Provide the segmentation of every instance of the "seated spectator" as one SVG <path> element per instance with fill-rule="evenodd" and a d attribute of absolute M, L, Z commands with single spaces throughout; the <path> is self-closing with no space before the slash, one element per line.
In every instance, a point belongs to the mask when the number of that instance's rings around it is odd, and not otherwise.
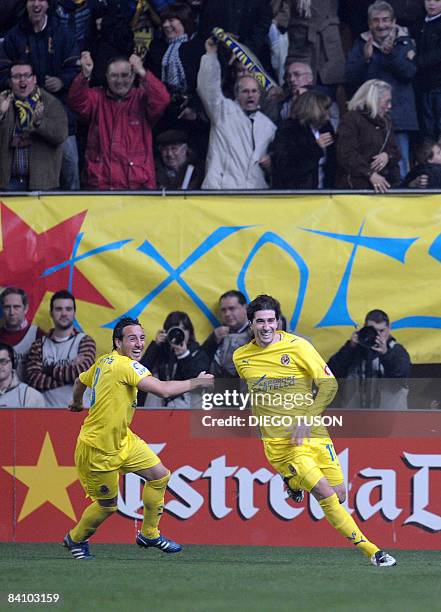
<path fill-rule="evenodd" d="M 198 92 L 211 123 L 210 141 L 206 167 L 206 174 L 202 187 L 206 189 L 263 189 L 268 188 L 261 162 L 267 164 L 267 149 L 275 134 L 276 126 L 262 113 L 258 110 L 260 99 L 260 87 L 256 80 L 249 76 L 241 78 L 237 83 L 235 101 L 226 98 L 221 92 L 221 69 L 217 54 L 217 45 L 210 37 L 206 42 L 206 53 L 202 58 L 198 78 Z"/>
<path fill-rule="evenodd" d="M 369 30 L 361 34 L 354 44 L 348 56 L 346 64 L 346 75 L 347 89 L 351 89 L 351 94 L 363 83 L 370 79 L 377 79 L 382 80 L 390 84 L 392 88 L 393 104 L 391 111 L 391 116 L 396 140 L 400 149 L 401 157 L 400 165 L 401 177 L 405 176 L 409 169 L 409 140 L 411 133 L 418 130 L 418 125 L 413 82 L 416 72 L 415 49 L 415 43 L 409 35 L 407 29 L 396 24 L 393 8 L 388 2 L 378 1 L 369 6 L 368 13 Z"/>
<path fill-rule="evenodd" d="M 416 159 L 417 163 L 408 174 L 403 181 L 401 186 L 406 188 L 431 189 L 441 189 L 441 147 L 439 142 L 428 140 L 424 140 L 416 149 Z"/>
<path fill-rule="evenodd" d="M 214 330 L 208 337 L 202 345 L 202 349 L 208 354 L 211 363 L 210 370 L 217 378 L 237 378 L 238 376 L 232 359 L 234 351 L 241 346 L 249 342 L 251 337 L 250 332 L 250 326 L 247 315 L 247 304 L 245 296 L 239 291 L 235 290 L 230 290 L 223 294 L 219 299 L 221 325 Z"/>
<path fill-rule="evenodd" d="M 163 328 L 157 332 L 155 341 L 151 342 L 141 360 L 141 364 L 148 368 L 159 380 L 184 380 L 197 377 L 201 372 L 209 370 L 209 357 L 200 347 L 195 338 L 194 327 L 188 315 L 184 312 L 175 311 L 168 314 L 164 322 Z M 179 396 L 162 399 L 149 394 L 138 392 L 138 405 L 145 405 L 149 407 L 189 408 L 196 407 L 198 398 L 192 391 Z"/>
<path fill-rule="evenodd" d="M 43 408 L 46 406 L 43 395 L 28 385 L 20 381 L 16 371 L 17 361 L 13 349 L 10 345 L 0 342 L 0 408 L 6 407 L 11 408 Z"/>
<path fill-rule="evenodd" d="M 10 68 L 10 89 L 0 93 L 0 189 L 18 191 L 56 189 L 59 185 L 63 148 L 63 144 L 68 135 L 68 123 L 66 113 L 62 105 L 54 96 L 37 86 L 37 81 L 31 65 L 27 62 L 14 62 Z"/>
<path fill-rule="evenodd" d="M 31 65 L 38 86 L 45 89 L 65 104 L 67 92 L 71 83 L 78 71 L 77 64 L 79 52 L 73 33 L 61 25 L 54 16 L 49 13 L 49 0 L 27 0 L 25 13 L 17 25 L 8 32 L 3 42 L 3 49 L 0 61 L 0 89 L 6 88 L 8 84 L 8 77 L 12 62 L 23 61 Z M 64 140 L 61 173 L 60 177 L 61 187 L 67 190 L 80 189 L 77 142 L 75 137 L 76 125 L 74 114 L 68 112 L 69 128 L 69 136 Z"/>
<path fill-rule="evenodd" d="M 201 164 L 189 147 L 187 134 L 178 130 L 169 130 L 159 135 L 156 141 L 160 154 L 160 159 L 157 160 L 156 167 L 157 186 L 159 189 L 180 190 L 192 190 L 200 188 L 203 178 L 203 170 Z"/>
<path fill-rule="evenodd" d="M 0 342 L 10 345 L 14 350 L 16 365 L 14 368 L 20 380 L 25 380 L 26 359 L 32 343 L 45 335 L 42 329 L 29 323 L 26 318 L 29 307 L 28 297 L 26 293 L 23 289 L 16 287 L 6 287 L 0 295 L 0 304 L 2 308 L 4 321 L 4 325 L 0 327 Z"/>
<path fill-rule="evenodd" d="M 410 373 L 411 364 L 409 355 L 405 348 L 391 336 L 389 317 L 384 311 L 376 309 L 367 313 L 363 329 L 353 331 L 350 338 L 344 345 L 328 362 L 329 367 L 336 378 L 348 380 L 341 386 L 342 407 L 350 409 L 357 408 L 372 408 L 388 410 L 401 410 L 407 408 L 408 380 Z"/>
<path fill-rule="evenodd" d="M 95 361 L 96 348 L 94 339 L 74 328 L 76 308 L 75 297 L 68 291 L 62 290 L 53 294 L 50 303 L 50 314 L 54 324 L 48 335 L 35 341 L 31 346 L 26 366 L 26 378 L 31 386 L 43 393 L 47 407 L 66 407 L 72 398 L 73 384 L 80 373 L 87 370 Z"/>
<path fill-rule="evenodd" d="M 204 53 L 204 43 L 195 33 L 195 25 L 190 5 L 181 2 L 171 5 L 160 14 L 163 36 L 153 40 L 143 65 L 154 73 L 153 74 L 165 84 L 171 96 L 171 102 L 158 125 L 158 131 L 164 131 L 168 129 L 178 129 L 186 131 L 189 135 L 191 147 L 199 154 L 205 155 L 208 142 L 208 123 L 202 116 L 202 105 L 196 93 L 197 79 L 201 58 Z"/>
<path fill-rule="evenodd" d="M 349 111 L 342 117 L 337 134 L 337 158 L 342 174 L 340 182 L 340 188 L 347 189 L 372 189 L 377 193 L 386 193 L 390 187 L 398 186 L 400 174 L 398 163 L 400 159 L 400 153 L 393 132 L 393 126 L 388 113 L 392 104 L 392 94 L 391 87 L 388 83 L 377 80 L 369 80 L 360 87 L 349 102 L 348 107 Z"/>
<path fill-rule="evenodd" d="M 69 92 L 69 104 L 81 117 L 89 122 L 89 126 L 85 158 L 85 187 L 91 189 L 109 190 L 128 189 L 154 189 L 156 185 L 152 140 L 152 127 L 162 115 L 170 99 L 169 95 L 165 87 L 152 73 L 145 70 L 139 57 L 133 54 L 129 60 L 117 58 L 109 63 L 106 74 L 107 88 L 90 88 L 89 83 L 94 65 L 89 52 L 82 52 L 81 57 L 81 74 L 76 77 Z M 136 76 L 140 84 L 136 86 Z"/>
<path fill-rule="evenodd" d="M 331 105 L 331 99 L 320 92 L 307 91 L 298 97 L 292 108 L 291 118 L 283 122 L 278 129 L 270 149 L 271 164 L 273 181 L 272 186 L 277 189 L 305 189 L 303 190 L 330 188 L 334 187 L 335 165 L 336 167 L 334 140 L 335 136 L 334 131 L 329 119 L 329 109 Z"/>

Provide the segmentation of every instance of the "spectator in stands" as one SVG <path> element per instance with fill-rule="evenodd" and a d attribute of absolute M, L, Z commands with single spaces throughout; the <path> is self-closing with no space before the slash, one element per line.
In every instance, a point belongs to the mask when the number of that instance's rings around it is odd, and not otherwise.
<path fill-rule="evenodd" d="M 97 17 L 96 12 L 100 5 L 105 5 L 107 8 L 107 1 L 103 2 L 99 0 L 52 0 L 54 6 L 53 10 L 55 18 L 65 29 L 69 29 L 73 34 L 80 52 L 84 50 L 86 41 L 90 36 L 93 20 Z"/>
<path fill-rule="evenodd" d="M 237 82 L 235 102 L 226 98 L 221 92 L 221 70 L 217 55 L 217 45 L 210 37 L 206 42 L 206 53 L 202 58 L 198 78 L 198 92 L 211 123 L 210 141 L 207 159 L 206 174 L 202 187 L 206 189 L 263 189 L 268 187 L 261 164 L 267 164 L 266 155 L 268 147 L 274 136 L 276 127 L 263 113 L 259 112 L 260 88 L 256 80 L 250 76 L 242 78 Z"/>
<path fill-rule="evenodd" d="M 272 186 L 277 189 L 311 189 L 334 188 L 334 183 L 336 162 L 334 142 L 335 134 L 330 120 L 329 111 L 331 104 L 331 99 L 323 93 L 314 91 L 307 91 L 298 97 L 293 106 L 291 117 L 281 124 L 276 133 L 275 138 L 270 148 L 273 181 Z"/>
<path fill-rule="evenodd" d="M 424 0 L 388 0 L 393 9 L 397 22 L 408 29 L 412 37 L 415 37 L 418 31 L 418 26 L 422 21 L 424 17 Z M 358 37 L 361 33 L 365 31 L 368 25 L 367 20 L 367 9 L 373 0 L 340 0 L 339 12 L 342 22 L 346 23 L 350 28 L 354 37 Z"/>
<path fill-rule="evenodd" d="M 401 186 L 406 188 L 431 189 L 441 189 L 441 147 L 439 142 L 428 140 L 424 140 L 416 149 L 415 154 L 417 163 L 408 174 L 403 181 Z"/>
<path fill-rule="evenodd" d="M 106 74 L 107 88 L 90 88 L 89 82 L 94 65 L 89 52 L 82 52 L 81 57 L 81 74 L 76 77 L 69 93 L 69 104 L 81 117 L 89 122 L 85 164 L 86 179 L 85 184 L 88 189 L 154 189 L 156 185 L 152 140 L 152 127 L 161 116 L 169 102 L 170 97 L 164 85 L 150 72 L 145 70 L 139 57 L 133 54 L 129 60 L 117 58 L 109 63 Z M 134 84 L 138 78 L 139 85 Z"/>
<path fill-rule="evenodd" d="M 441 136 L 441 0 L 425 0 L 426 18 L 417 37 L 417 64 L 418 68 L 417 77 L 417 89 L 420 99 L 420 125 L 422 136 L 436 140 Z"/>
<path fill-rule="evenodd" d="M 400 153 L 393 132 L 393 126 L 388 113 L 392 104 L 392 92 L 391 87 L 387 82 L 376 80 L 369 80 L 360 87 L 349 102 L 348 107 L 349 111 L 342 117 L 337 134 L 337 159 L 342 173 L 340 188 L 361 189 L 372 189 L 377 193 L 386 193 L 390 188 L 398 185 L 400 176 L 398 163 L 400 159 Z"/>
<path fill-rule="evenodd" d="M 159 380 L 185 380 L 189 378 L 196 378 L 201 372 L 209 370 L 209 357 L 196 341 L 193 324 L 186 312 L 175 311 L 168 314 L 161 329 L 157 332 L 155 340 L 151 342 L 141 360 L 141 364 L 148 368 Z M 165 400 L 151 394 L 146 394 L 138 391 L 138 405 L 145 405 L 150 408 L 164 406 L 171 408 L 191 408 L 197 406 L 197 397 L 192 391 L 179 396 L 167 398 Z"/>
<path fill-rule="evenodd" d="M 306 63 L 312 67 L 315 84 L 333 86 L 343 82 L 344 78 L 344 66 L 345 60 L 339 31 L 338 0 L 290 0 L 290 16 L 288 28 L 288 35 L 289 41 L 288 56 L 296 58 L 300 62 Z"/>
<path fill-rule="evenodd" d="M 407 383 L 410 372 L 411 364 L 409 355 L 405 348 L 391 336 L 389 317 L 384 311 L 376 309 L 367 313 L 363 329 L 352 332 L 351 337 L 339 351 L 329 359 L 328 364 L 335 377 L 339 379 L 348 379 L 344 385 L 340 384 L 342 392 L 343 408 L 370 408 L 396 410 L 407 409 L 408 388 Z"/>
<path fill-rule="evenodd" d="M 13 349 L 15 354 L 16 365 L 14 369 L 20 380 L 24 380 L 27 356 L 31 346 L 34 341 L 44 336 L 43 330 L 27 321 L 26 317 L 29 307 L 28 297 L 26 293 L 23 289 L 11 286 L 4 289 L 0 295 L 0 303 L 3 313 L 4 324 L 0 328 L 0 342 L 10 345 Z"/>
<path fill-rule="evenodd" d="M 219 302 L 221 325 L 214 330 L 203 343 L 201 348 L 208 354 L 211 363 L 210 370 L 217 378 L 235 378 L 238 376 L 232 358 L 234 351 L 239 347 L 250 341 L 250 327 L 246 311 L 247 304 L 245 296 L 239 291 L 235 290 L 230 290 L 221 295 Z"/>
<path fill-rule="evenodd" d="M 281 105 L 280 114 L 280 119 L 285 120 L 291 117 L 291 112 L 292 106 L 298 97 L 300 95 L 313 87 L 313 73 L 310 65 L 296 60 L 297 59 L 288 57 L 285 66 L 285 81 L 288 91 L 288 95 Z"/>
<path fill-rule="evenodd" d="M 40 408 L 45 407 L 45 401 L 43 395 L 25 383 L 21 382 L 16 372 L 17 361 L 12 347 L 6 343 L 0 342 L 0 408 L 6 407 L 11 408 L 19 408 L 23 407 Z"/>
<path fill-rule="evenodd" d="M 31 64 L 39 86 L 44 88 L 64 104 L 67 91 L 73 79 L 78 72 L 77 65 L 79 51 L 72 33 L 66 29 L 53 17 L 48 14 L 49 0 L 26 0 L 26 13 L 16 26 L 6 36 L 3 43 L 3 56 L 0 60 L 0 89 L 5 86 L 9 69 L 12 62 L 23 60 Z M 61 174 L 61 188 L 70 190 L 79 189 L 78 151 L 75 136 L 76 126 L 73 114 L 68 114 L 69 124 L 69 137 L 65 139 L 63 146 L 63 156 Z"/>
<path fill-rule="evenodd" d="M 160 154 L 160 159 L 157 160 L 156 167 L 157 186 L 159 189 L 180 190 L 192 190 L 200 188 L 203 178 L 203 170 L 202 165 L 188 145 L 188 138 L 186 133 L 178 130 L 169 130 L 159 135 L 156 141 Z"/>
<path fill-rule="evenodd" d="M 362 33 L 355 43 L 347 58 L 346 69 L 346 75 L 347 89 L 353 93 L 361 84 L 370 79 L 379 79 L 388 83 L 392 86 L 393 103 L 391 114 L 395 135 L 401 154 L 400 169 L 402 178 L 406 175 L 409 169 L 409 134 L 418 130 L 418 125 L 414 91 L 412 83 L 416 74 L 415 45 L 407 29 L 396 24 L 393 9 L 389 3 L 379 0 L 369 6 L 368 13 L 369 30 Z"/>
<path fill-rule="evenodd" d="M 288 37 L 287 30 L 289 19 L 289 4 L 288 0 L 271 0 L 271 4 L 273 13 L 273 19 L 270 27 L 269 34 L 271 57 L 271 64 L 275 74 L 277 82 L 283 86 L 285 66 L 288 52 Z"/>
<path fill-rule="evenodd" d="M 63 407 L 68 405 L 72 398 L 73 383 L 80 373 L 86 370 L 94 363 L 96 351 L 95 341 L 89 336 L 75 329 L 74 324 L 76 309 L 75 297 L 68 291 L 62 290 L 53 294 L 50 303 L 50 314 L 54 324 L 48 335 L 35 341 L 32 345 L 28 356 L 26 373 L 29 384 L 42 392 L 48 407 Z"/>
<path fill-rule="evenodd" d="M 272 21 L 272 8 L 269 0 L 226 0 L 205 0 L 203 5 L 199 28 L 199 32 L 203 40 L 209 37 L 214 27 L 220 27 L 234 35 L 255 54 L 268 70 L 271 66 L 268 34 Z"/>
<path fill-rule="evenodd" d="M 37 79 L 29 62 L 13 62 L 10 68 L 10 89 L 0 93 L 0 189 L 18 191 L 56 189 L 59 185 L 63 146 L 68 134 L 67 116 L 61 103 L 52 95 L 37 86 Z"/>

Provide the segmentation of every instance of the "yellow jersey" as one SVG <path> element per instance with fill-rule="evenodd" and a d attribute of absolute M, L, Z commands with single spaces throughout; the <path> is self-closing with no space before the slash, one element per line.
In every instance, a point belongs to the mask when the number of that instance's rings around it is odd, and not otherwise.
<path fill-rule="evenodd" d="M 92 389 L 91 404 L 88 415 L 85 420 L 80 431 L 79 439 L 85 443 L 98 449 L 107 454 L 116 454 L 126 445 L 129 427 L 133 417 L 137 402 L 137 386 L 140 380 L 151 375 L 150 371 L 138 362 L 120 354 L 115 350 L 110 353 L 103 355 L 86 371 L 80 374 L 80 381 Z"/>
<path fill-rule="evenodd" d="M 291 416 L 295 425 L 295 416 L 318 416 L 334 398 L 337 390 L 337 382 L 326 363 L 312 345 L 305 339 L 290 333 L 279 331 L 280 340 L 266 347 L 260 347 L 254 340 L 234 351 L 233 360 L 239 376 L 247 382 L 253 413 L 257 416 Z M 263 437 L 290 437 L 286 425 L 277 426 L 273 424 L 277 419 L 271 419 L 271 426 L 261 428 Z M 327 429 L 320 425 L 312 428 L 311 433 L 316 436 L 328 436 Z"/>

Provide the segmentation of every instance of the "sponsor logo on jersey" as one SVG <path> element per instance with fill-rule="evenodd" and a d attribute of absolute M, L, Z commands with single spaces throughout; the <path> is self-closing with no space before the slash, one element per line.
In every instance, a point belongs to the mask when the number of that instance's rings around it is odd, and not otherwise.
<path fill-rule="evenodd" d="M 325 365 L 324 371 L 325 373 L 325 375 L 329 376 L 333 376 L 333 375 L 328 365 Z"/>
<path fill-rule="evenodd" d="M 280 359 L 280 363 L 283 365 L 289 365 L 291 361 L 291 360 L 288 354 L 283 354 Z"/>
<path fill-rule="evenodd" d="M 145 367 L 141 364 L 139 362 L 133 361 L 132 364 L 133 369 L 136 371 L 139 376 L 141 376 L 147 373 L 148 371 L 146 367 Z"/>

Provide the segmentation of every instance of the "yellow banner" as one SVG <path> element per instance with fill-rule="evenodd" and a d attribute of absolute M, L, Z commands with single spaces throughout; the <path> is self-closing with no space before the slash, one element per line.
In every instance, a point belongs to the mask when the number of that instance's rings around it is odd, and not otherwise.
<path fill-rule="evenodd" d="M 192 317 L 198 340 L 202 342 L 217 322 L 218 295 L 230 289 L 240 289 L 251 299 L 263 292 L 279 298 L 290 328 L 309 338 L 327 359 L 347 340 L 356 325 L 362 326 L 366 312 L 377 307 L 389 313 L 394 337 L 408 349 L 414 364 L 440 361 L 441 295 L 441 200 L 439 196 L 318 195 L 314 196 L 176 196 L 137 195 L 51 196 L 40 197 L 1 197 L 0 286 L 16 285 L 26 289 L 30 298 L 30 314 L 35 323 L 46 329 L 50 328 L 49 299 L 54 291 L 68 287 L 77 298 L 77 324 L 96 339 L 100 353 L 110 349 L 112 324 L 122 315 L 139 316 L 150 341 L 171 310 L 184 310 Z"/>

